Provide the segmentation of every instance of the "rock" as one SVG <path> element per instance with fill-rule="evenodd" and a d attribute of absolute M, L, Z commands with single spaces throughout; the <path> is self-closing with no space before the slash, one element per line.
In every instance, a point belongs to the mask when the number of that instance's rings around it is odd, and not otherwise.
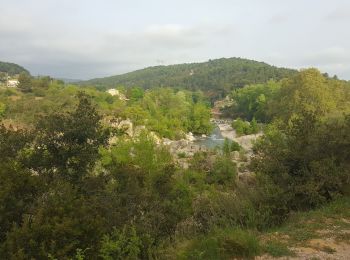
<path fill-rule="evenodd" d="M 195 141 L 196 139 L 190 131 L 189 133 L 185 135 L 186 139 L 187 140 L 191 142 Z"/>
<path fill-rule="evenodd" d="M 256 177 L 254 173 L 246 172 L 242 172 L 244 173 L 238 173 L 238 177 L 240 181 L 244 183 L 249 185 L 253 185 L 256 184 Z"/>
<path fill-rule="evenodd" d="M 155 142 L 158 146 L 161 142 L 161 139 L 158 137 L 156 133 L 152 132 L 151 133 L 150 131 L 149 136 L 154 139 Z"/>
<path fill-rule="evenodd" d="M 238 151 L 234 151 L 230 153 L 232 160 L 235 160 L 236 161 L 240 159 L 240 155 Z"/>
<path fill-rule="evenodd" d="M 258 134 L 246 135 L 239 137 L 235 138 L 234 140 L 240 144 L 246 151 L 250 151 L 252 150 L 253 142 L 263 134 L 261 133 Z"/>
<path fill-rule="evenodd" d="M 128 134 L 131 138 L 133 135 L 133 126 L 132 122 L 128 119 L 124 120 L 122 120 L 118 125 L 118 129 L 120 129 L 124 130 L 126 134 Z"/>
<path fill-rule="evenodd" d="M 143 125 L 138 125 L 140 126 L 136 126 L 134 129 L 133 134 L 135 136 L 139 136 L 142 132 L 146 130 L 146 127 Z"/>
<path fill-rule="evenodd" d="M 169 146 L 175 141 L 173 141 L 167 138 L 163 138 L 162 141 L 163 144 Z"/>
<path fill-rule="evenodd" d="M 221 124 L 222 123 L 218 124 L 218 126 L 221 132 L 222 131 L 233 131 L 233 128 L 228 124 L 225 123 Z"/>

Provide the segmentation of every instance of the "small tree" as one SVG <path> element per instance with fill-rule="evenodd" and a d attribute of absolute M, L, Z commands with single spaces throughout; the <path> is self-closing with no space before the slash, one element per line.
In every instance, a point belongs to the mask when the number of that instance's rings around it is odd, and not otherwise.
<path fill-rule="evenodd" d="M 27 73 L 23 72 L 21 73 L 20 74 L 18 80 L 19 82 L 18 87 L 21 91 L 25 93 L 27 92 L 31 92 L 32 90 L 32 79 L 30 75 Z"/>
<path fill-rule="evenodd" d="M 80 92 L 78 95 L 79 103 L 74 111 L 66 113 L 58 113 L 47 116 L 38 122 L 36 129 L 38 133 L 36 148 L 31 160 L 34 168 L 43 173 L 56 174 L 60 175 L 72 183 L 75 184 L 83 178 L 93 166 L 98 157 L 98 150 L 100 145 L 105 144 L 107 137 L 106 132 L 103 131 L 100 122 L 101 118 L 96 109 L 92 104 L 89 97 L 84 93 Z"/>
<path fill-rule="evenodd" d="M 257 122 L 255 118 L 255 116 L 250 123 L 251 133 L 255 134 L 258 133 L 259 129 Z"/>

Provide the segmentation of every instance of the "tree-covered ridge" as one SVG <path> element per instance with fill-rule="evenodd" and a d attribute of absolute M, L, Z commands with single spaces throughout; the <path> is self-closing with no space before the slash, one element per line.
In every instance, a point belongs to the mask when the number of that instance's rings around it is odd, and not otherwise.
<path fill-rule="evenodd" d="M 22 72 L 29 74 L 29 71 L 24 68 L 23 67 L 19 65 L 14 63 L 4 62 L 0 61 L 0 72 L 4 72 L 9 74 L 11 76 L 19 74 Z"/>
<path fill-rule="evenodd" d="M 122 85 L 127 87 L 138 86 L 146 89 L 156 87 L 168 87 L 183 88 L 193 90 L 203 90 L 210 96 L 218 97 L 223 96 L 234 88 L 238 88 L 250 84 L 263 83 L 271 79 L 278 80 L 295 74 L 296 70 L 275 67 L 262 62 L 239 58 L 222 58 L 200 63 L 194 63 L 151 67 L 124 74 L 103 78 L 99 78 L 81 82 L 82 85 L 94 85 L 100 87 L 113 87 L 117 85 Z"/>

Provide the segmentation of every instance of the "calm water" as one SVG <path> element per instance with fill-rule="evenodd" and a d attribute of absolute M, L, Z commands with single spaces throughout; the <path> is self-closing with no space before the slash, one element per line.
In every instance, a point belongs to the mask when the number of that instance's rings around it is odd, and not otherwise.
<path fill-rule="evenodd" d="M 204 146 L 208 148 L 214 148 L 218 146 L 220 147 L 222 146 L 224 142 L 224 138 L 221 134 L 221 132 L 217 125 L 211 134 L 211 135 L 208 136 L 204 138 L 201 137 L 197 139 L 194 143 L 199 145 Z"/>

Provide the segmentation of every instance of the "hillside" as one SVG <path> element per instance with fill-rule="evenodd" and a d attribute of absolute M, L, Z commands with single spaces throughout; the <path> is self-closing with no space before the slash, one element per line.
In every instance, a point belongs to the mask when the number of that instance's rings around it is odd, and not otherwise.
<path fill-rule="evenodd" d="M 4 62 L 0 61 L 0 72 L 4 72 L 7 73 L 11 76 L 18 74 L 22 73 L 20 72 L 25 72 L 29 74 L 29 71 L 24 68 L 23 67 L 19 65 L 14 63 Z"/>
<path fill-rule="evenodd" d="M 270 79 L 280 79 L 296 73 L 296 70 L 275 67 L 265 63 L 241 58 L 223 58 L 201 63 L 195 63 L 150 67 L 125 74 L 108 77 L 92 79 L 87 81 L 80 82 L 81 85 L 94 85 L 101 88 L 108 87 L 114 87 L 117 85 L 122 85 L 127 87 L 132 86 L 138 86 L 146 89 L 154 87 L 161 87 L 166 86 L 171 87 L 184 88 L 192 90 L 202 90 L 211 96 L 219 97 L 227 93 L 234 88 L 242 87 L 247 84 L 260 83 L 266 82 Z"/>

